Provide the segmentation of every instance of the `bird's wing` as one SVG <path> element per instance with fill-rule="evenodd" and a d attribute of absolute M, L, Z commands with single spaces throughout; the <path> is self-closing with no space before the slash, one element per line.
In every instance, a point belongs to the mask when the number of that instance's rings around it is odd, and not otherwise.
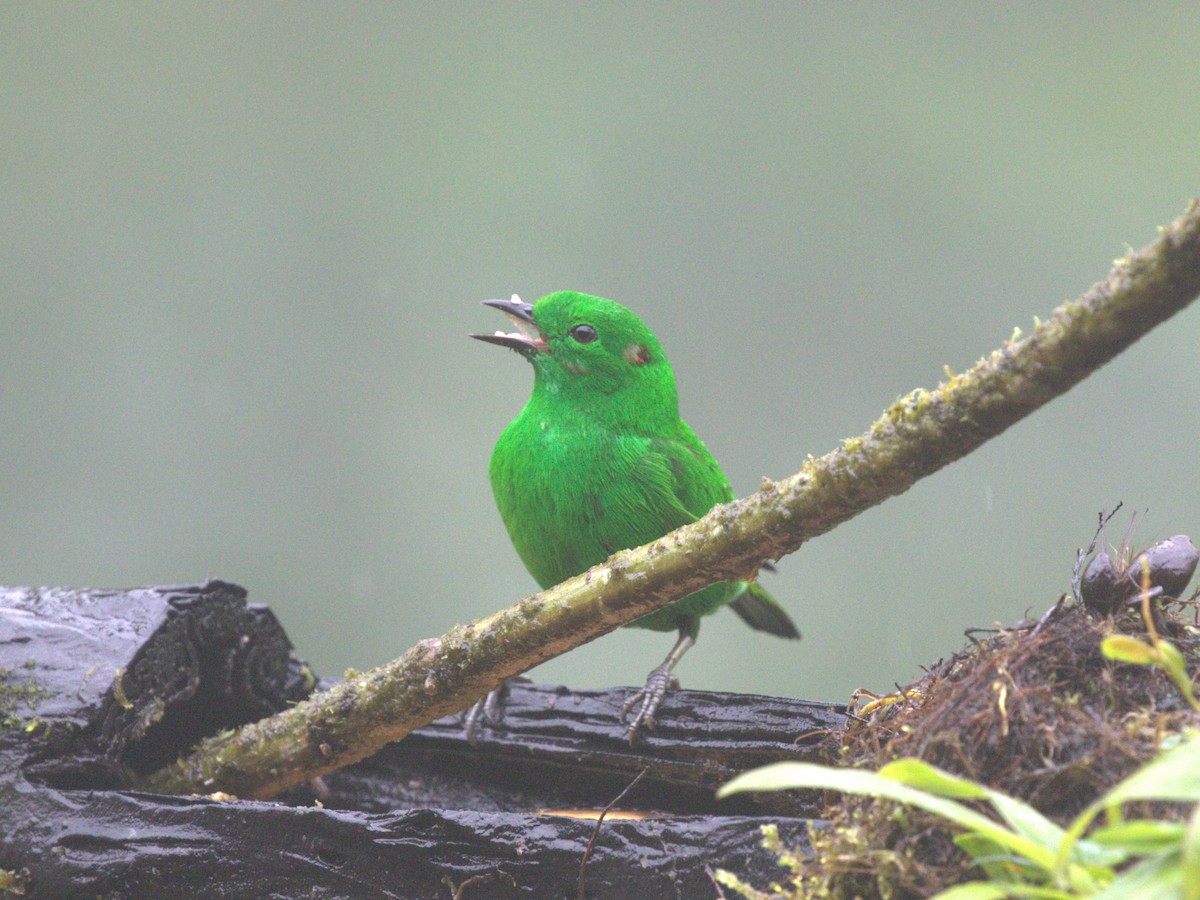
<path fill-rule="evenodd" d="M 732 498 L 728 484 L 706 448 L 688 431 L 679 437 L 650 437 L 630 435 L 618 437 L 610 443 L 610 475 L 596 491 L 597 514 L 589 517 L 596 531 L 595 538 L 607 553 L 648 543 L 668 532 L 696 520 L 715 504 Z"/>
<path fill-rule="evenodd" d="M 686 423 L 680 422 L 680 431 L 671 438 L 657 438 L 650 441 L 650 456 L 669 469 L 672 483 L 672 491 L 680 507 L 686 511 L 692 521 L 701 517 L 715 505 L 734 499 L 733 491 L 715 459 Z"/>
<path fill-rule="evenodd" d="M 713 456 L 685 422 L 679 422 L 680 430 L 670 438 L 651 438 L 640 467 L 645 474 L 653 473 L 653 478 L 660 486 L 659 491 L 668 495 L 673 511 L 671 528 L 677 528 L 689 522 L 694 522 L 719 503 L 726 503 L 733 499 L 733 491 Z"/>
<path fill-rule="evenodd" d="M 674 528 L 700 517 L 715 505 L 735 499 L 732 490 L 715 460 L 686 424 L 681 422 L 684 430 L 677 440 L 657 439 L 651 442 L 650 458 L 661 468 L 670 468 L 676 505 L 690 518 L 677 514 L 681 520 L 669 527 Z M 785 610 L 765 589 L 755 583 L 750 585 L 730 604 L 735 612 L 752 628 L 785 638 L 799 639 L 800 632 Z"/>

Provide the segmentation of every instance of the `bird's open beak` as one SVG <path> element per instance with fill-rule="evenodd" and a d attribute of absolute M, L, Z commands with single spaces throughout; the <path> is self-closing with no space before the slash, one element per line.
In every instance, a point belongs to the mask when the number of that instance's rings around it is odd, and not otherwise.
<path fill-rule="evenodd" d="M 547 350 L 547 344 L 538 329 L 532 315 L 533 305 L 520 300 L 519 296 L 514 294 L 510 300 L 495 299 L 482 301 L 483 305 L 499 309 L 506 315 L 516 328 L 514 332 L 497 331 L 489 334 L 479 333 L 471 333 L 470 337 L 516 350 L 522 354 Z"/>

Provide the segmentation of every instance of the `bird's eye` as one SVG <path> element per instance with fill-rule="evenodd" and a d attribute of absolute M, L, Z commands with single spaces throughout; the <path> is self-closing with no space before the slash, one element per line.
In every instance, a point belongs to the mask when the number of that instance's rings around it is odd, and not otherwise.
<path fill-rule="evenodd" d="M 569 333 L 570 337 L 577 342 L 583 344 L 590 343 L 596 340 L 598 336 L 596 329 L 592 326 L 587 324 L 580 324 L 573 327 Z"/>

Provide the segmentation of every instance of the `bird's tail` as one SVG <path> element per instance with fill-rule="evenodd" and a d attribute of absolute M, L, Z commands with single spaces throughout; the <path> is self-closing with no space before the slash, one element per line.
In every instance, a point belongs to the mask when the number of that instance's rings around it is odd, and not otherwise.
<path fill-rule="evenodd" d="M 801 635 L 798 629 L 782 606 L 764 589 L 754 582 L 735 600 L 729 605 L 751 628 L 789 639 L 799 639 Z"/>

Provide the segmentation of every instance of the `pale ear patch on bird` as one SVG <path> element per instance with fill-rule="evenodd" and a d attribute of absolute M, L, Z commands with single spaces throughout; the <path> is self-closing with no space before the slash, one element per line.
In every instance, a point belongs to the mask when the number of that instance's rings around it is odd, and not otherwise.
<path fill-rule="evenodd" d="M 636 366 L 641 366 L 648 362 L 650 358 L 649 350 L 641 344 L 630 344 L 624 350 L 623 357 L 626 361 Z"/>

